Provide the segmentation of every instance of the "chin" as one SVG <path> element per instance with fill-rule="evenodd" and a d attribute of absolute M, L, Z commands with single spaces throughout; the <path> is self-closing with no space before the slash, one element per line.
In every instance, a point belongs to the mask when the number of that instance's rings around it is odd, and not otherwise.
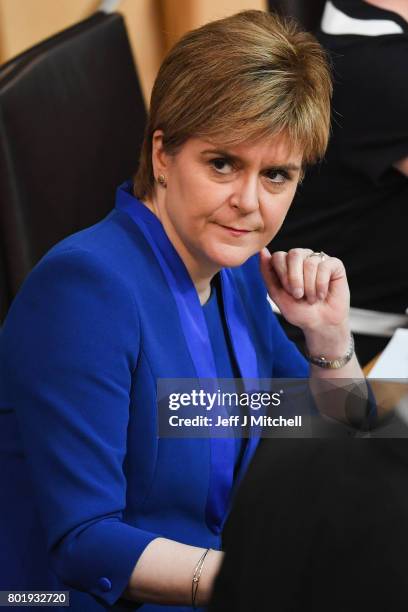
<path fill-rule="evenodd" d="M 212 254 L 211 260 L 220 268 L 238 267 L 242 265 L 252 256 L 258 251 L 253 251 L 237 249 L 231 248 L 233 249 L 228 249 Z"/>

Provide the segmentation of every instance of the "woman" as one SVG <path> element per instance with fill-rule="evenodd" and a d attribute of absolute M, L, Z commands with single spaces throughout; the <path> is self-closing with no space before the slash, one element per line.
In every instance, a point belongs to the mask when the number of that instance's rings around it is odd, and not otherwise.
<path fill-rule="evenodd" d="M 118 190 L 115 210 L 100 223 L 63 241 L 49 252 L 30 275 L 11 309 L 1 340 L 5 376 L 2 405 L 9 410 L 10 428 L 15 427 L 17 453 L 19 436 L 30 467 L 30 478 L 45 533 L 25 533 L 27 518 L 16 517 L 21 547 L 37 534 L 37 551 L 28 551 L 25 563 L 38 578 L 24 579 L 20 559 L 13 559 L 8 588 L 63 588 L 55 576 L 71 587 L 71 607 L 80 610 L 100 609 L 88 594 L 105 604 L 135 609 L 143 602 L 142 611 L 182 610 L 206 605 L 222 558 L 221 535 L 234 484 L 240 479 L 255 452 L 256 440 L 241 442 L 199 439 L 157 439 L 156 384 L 158 378 L 308 377 L 310 366 L 283 334 L 267 303 L 265 285 L 286 318 L 303 329 L 312 361 L 311 377 L 360 377 L 361 371 L 350 347 L 347 282 L 342 262 L 304 249 L 270 255 L 262 250 L 280 229 L 305 165 L 318 159 L 326 148 L 329 126 L 330 79 L 322 50 L 311 36 L 265 12 L 249 11 L 205 25 L 182 38 L 165 59 L 155 83 L 140 166 L 133 186 L 127 183 Z M 51 566 L 47 580 L 39 556 L 47 550 Z M 320 368 L 322 355 L 334 369 Z M 260 250 L 263 280 L 258 270 Z"/>

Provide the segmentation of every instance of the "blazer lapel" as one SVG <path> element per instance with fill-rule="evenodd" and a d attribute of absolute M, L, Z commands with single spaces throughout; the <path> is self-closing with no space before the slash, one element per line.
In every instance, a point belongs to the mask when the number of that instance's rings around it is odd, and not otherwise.
<path fill-rule="evenodd" d="M 224 308 L 228 331 L 236 360 L 240 373 L 242 379 L 244 379 L 245 389 L 248 393 L 254 390 L 252 385 L 257 383 L 259 377 L 259 373 L 256 353 L 248 332 L 249 327 L 244 307 L 243 305 L 231 271 L 224 268 L 221 272 L 221 277 Z M 258 445 L 260 437 L 260 432 L 259 428 L 251 428 L 250 435 L 238 471 L 234 485 L 234 491 L 245 473 Z M 231 489 L 231 498 L 234 492 Z"/>

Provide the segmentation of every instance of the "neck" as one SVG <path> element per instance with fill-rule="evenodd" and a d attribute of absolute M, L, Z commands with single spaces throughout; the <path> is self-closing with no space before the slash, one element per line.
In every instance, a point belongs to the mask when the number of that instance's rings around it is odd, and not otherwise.
<path fill-rule="evenodd" d="M 183 262 L 195 287 L 201 305 L 205 304 L 209 298 L 211 293 L 211 280 L 218 271 L 213 269 L 207 269 L 196 261 L 182 241 L 176 236 L 171 223 L 165 213 L 165 209 L 155 198 L 142 200 L 143 202 L 158 218 L 162 224 L 167 236 Z"/>
<path fill-rule="evenodd" d="M 211 294 L 211 284 L 210 282 L 206 282 L 201 288 L 199 284 L 194 283 L 199 299 L 201 305 L 204 305 L 208 300 Z"/>
<path fill-rule="evenodd" d="M 382 9 L 391 11 L 397 13 L 407 21 L 408 21 L 408 4 L 406 0 L 365 0 L 367 3 Z"/>

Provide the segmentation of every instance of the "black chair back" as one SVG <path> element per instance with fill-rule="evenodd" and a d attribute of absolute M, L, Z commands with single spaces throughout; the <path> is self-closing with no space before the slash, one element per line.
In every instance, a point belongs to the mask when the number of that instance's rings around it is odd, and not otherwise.
<path fill-rule="evenodd" d="M 306 30 L 312 31 L 316 30 L 319 26 L 326 0 L 268 0 L 268 6 L 269 10 L 278 12 L 280 14 L 294 18 L 298 20 Z"/>
<path fill-rule="evenodd" d="M 63 238 L 100 220 L 113 207 L 115 187 L 135 173 L 146 120 L 146 111 L 123 20 L 119 14 L 97 13 L 90 18 L 39 44 L 0 67 L 0 321 L 4 318 L 10 303 L 28 272 L 50 247 Z"/>

